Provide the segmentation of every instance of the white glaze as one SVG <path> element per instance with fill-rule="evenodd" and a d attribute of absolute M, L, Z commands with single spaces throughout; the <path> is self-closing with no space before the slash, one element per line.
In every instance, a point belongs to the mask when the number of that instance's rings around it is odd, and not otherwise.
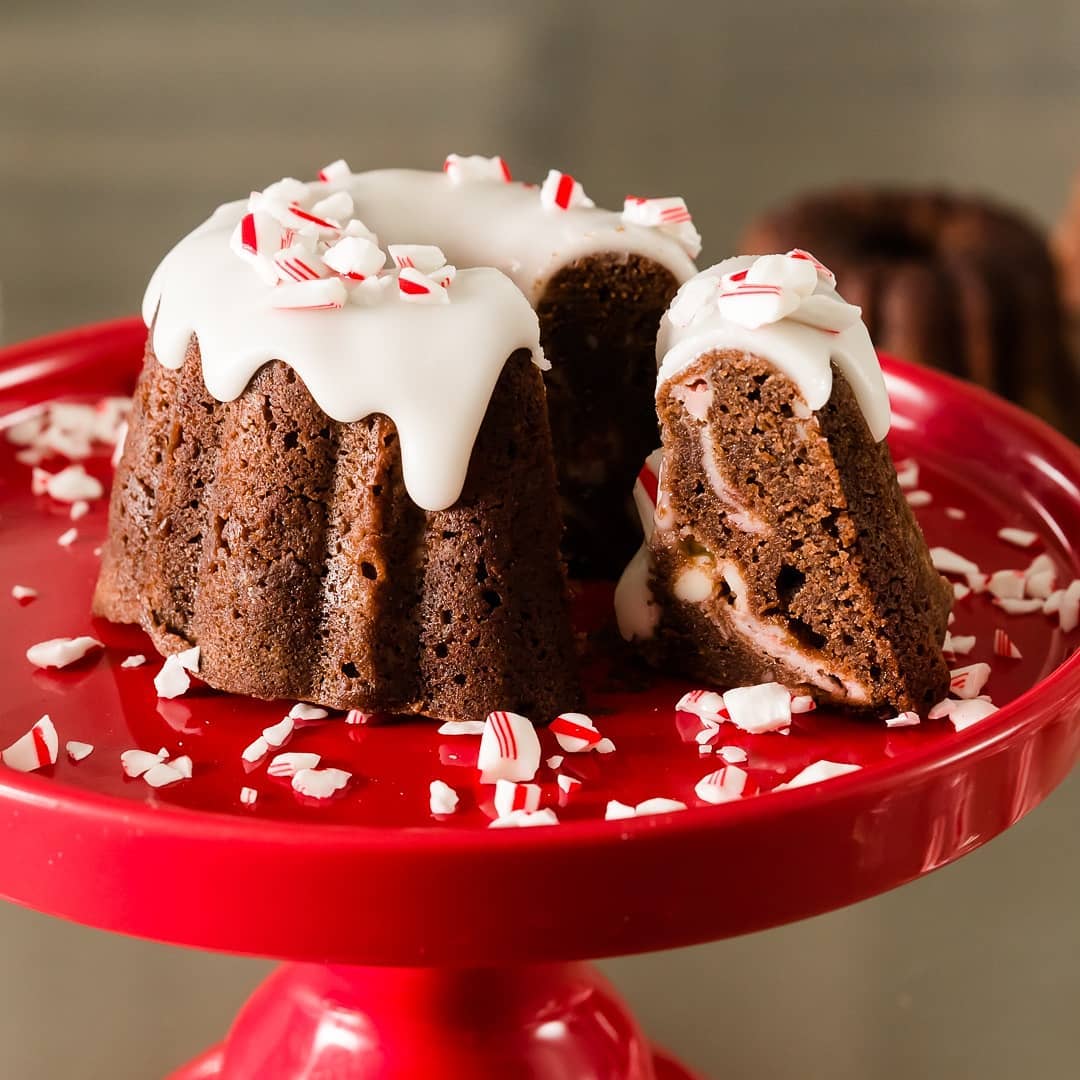
<path fill-rule="evenodd" d="M 784 259 L 780 256 L 731 258 L 705 270 L 685 284 L 662 319 L 657 344 L 658 390 L 705 353 L 723 349 L 741 350 L 767 360 L 794 382 L 809 409 L 818 410 L 828 402 L 832 389 L 832 365 L 834 361 L 850 384 L 875 441 L 886 437 L 892 417 L 883 376 L 867 328 L 857 317 L 837 333 L 830 333 L 799 318 L 822 321 L 822 309 L 843 302 L 824 276 L 818 275 L 811 294 L 803 296 L 784 283 L 784 303 L 762 319 L 775 318 L 756 326 L 744 325 L 723 314 L 719 300 L 722 279 L 733 273 L 751 270 L 759 259 Z M 775 264 L 765 264 L 770 271 Z"/>
<path fill-rule="evenodd" d="M 180 368 L 192 334 L 198 339 L 208 392 L 221 401 L 235 400 L 261 365 L 278 358 L 295 369 L 321 408 L 333 419 L 349 423 L 376 412 L 388 415 L 399 428 L 406 488 L 416 503 L 427 510 L 445 509 L 459 497 L 475 439 L 505 360 L 523 347 L 543 366 L 535 304 L 551 275 L 570 260 L 596 252 L 639 253 L 667 267 L 682 282 L 696 269 L 674 238 L 657 229 L 623 223 L 618 213 L 594 208 L 544 209 L 534 186 L 483 179 L 454 182 L 446 173 L 392 170 L 347 175 L 335 168 L 333 182 L 282 181 L 266 190 L 266 198 L 297 201 L 313 211 L 348 210 L 361 222 L 349 235 L 377 235 L 380 244 L 427 244 L 442 247 L 448 262 L 465 267 L 449 285 L 449 304 L 405 304 L 385 277 L 352 288 L 349 302 L 335 310 L 276 310 L 273 285 L 253 270 L 253 259 L 238 257 L 229 240 L 249 206 L 247 200 L 224 205 L 167 254 L 150 281 L 143 302 L 143 320 L 153 327 L 153 351 L 164 367 Z"/>

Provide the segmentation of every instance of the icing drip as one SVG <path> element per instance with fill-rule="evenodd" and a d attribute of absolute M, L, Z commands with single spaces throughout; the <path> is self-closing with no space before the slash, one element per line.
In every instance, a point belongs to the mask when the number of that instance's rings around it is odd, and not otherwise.
<path fill-rule="evenodd" d="M 884 380 L 870 337 L 856 307 L 844 303 L 833 287 L 832 273 L 802 252 L 783 255 L 736 257 L 712 266 L 684 284 L 661 321 L 657 347 L 659 365 L 658 389 L 705 353 L 722 349 L 742 350 L 766 359 L 794 382 L 809 409 L 818 410 L 828 402 L 832 389 L 832 362 L 836 364 L 850 384 L 875 441 L 884 439 L 890 427 L 890 408 Z"/>
<path fill-rule="evenodd" d="M 660 228 L 624 223 L 620 214 L 582 205 L 551 211 L 543 206 L 536 188 L 512 182 L 500 159 L 453 159 L 445 173 L 393 170 L 353 174 L 342 161 L 327 167 L 318 182 L 280 181 L 248 200 L 224 205 L 169 252 L 150 280 L 142 307 L 156 357 L 165 367 L 180 368 L 192 335 L 198 339 L 207 390 L 221 402 L 238 398 L 260 366 L 275 359 L 292 366 L 327 416 L 346 423 L 380 412 L 392 418 L 400 435 L 405 486 L 416 503 L 428 511 L 449 507 L 460 495 L 476 436 L 506 358 L 523 347 L 544 367 L 534 306 L 553 272 L 584 254 L 638 253 L 668 268 L 682 282 L 696 270 L 677 240 Z M 390 274 L 381 268 L 382 247 L 391 247 L 400 270 Z"/>

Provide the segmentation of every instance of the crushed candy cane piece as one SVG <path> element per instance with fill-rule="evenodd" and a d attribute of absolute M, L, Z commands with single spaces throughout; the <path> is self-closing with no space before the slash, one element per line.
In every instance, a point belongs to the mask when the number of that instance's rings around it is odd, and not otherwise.
<path fill-rule="evenodd" d="M 995 597 L 999 599 L 1019 599 L 1024 597 L 1024 576 L 1022 572 L 1014 570 L 1000 570 L 991 574 L 986 585 L 987 590 Z"/>
<path fill-rule="evenodd" d="M 947 631 L 942 648 L 943 652 L 951 655 L 964 656 L 969 655 L 976 643 L 976 635 L 963 636 L 959 635 L 954 635 Z"/>
<path fill-rule="evenodd" d="M 384 252 L 371 240 L 366 237 L 346 235 L 329 247 L 322 257 L 324 265 L 340 275 L 354 281 L 363 281 L 378 274 L 385 264 L 386 257 Z"/>
<path fill-rule="evenodd" d="M 83 761 L 92 754 L 95 748 L 93 744 L 88 743 L 75 740 L 69 740 L 65 746 L 65 750 L 71 761 L 77 763 Z"/>
<path fill-rule="evenodd" d="M 443 252 L 439 247 L 432 245 L 404 244 L 390 244 L 387 249 L 390 258 L 399 269 L 411 268 L 419 271 L 423 274 L 428 274 L 446 265 L 446 259 Z"/>
<path fill-rule="evenodd" d="M 322 278 L 317 280 L 303 281 L 278 286 L 271 295 L 271 303 L 274 308 L 281 310 L 329 310 L 342 308 L 349 296 L 340 278 Z"/>
<path fill-rule="evenodd" d="M 1060 629 L 1066 633 L 1073 631 L 1080 622 L 1080 578 L 1071 582 L 1067 588 L 1063 591 L 1057 611 Z"/>
<path fill-rule="evenodd" d="M 1041 610 L 1044 602 L 1038 598 L 1008 598 L 995 598 L 993 603 L 1008 614 L 1013 615 L 1030 614 Z"/>
<path fill-rule="evenodd" d="M 911 711 L 905 711 L 895 716 L 885 719 L 886 727 L 891 728 L 902 728 L 906 727 L 917 726 L 921 723 L 921 719 L 918 713 Z"/>
<path fill-rule="evenodd" d="M 20 585 L 14 585 L 11 590 L 11 594 L 14 599 L 18 601 L 32 601 L 38 597 L 38 591 L 32 587 Z"/>
<path fill-rule="evenodd" d="M 322 167 L 317 174 L 318 179 L 328 183 L 341 182 L 348 179 L 352 175 L 351 170 L 347 163 L 344 159 L 338 159 Z"/>
<path fill-rule="evenodd" d="M 87 635 L 73 638 L 59 638 L 51 639 L 32 645 L 26 652 L 26 658 L 34 666 L 40 668 L 64 668 L 80 660 L 93 650 L 104 648 L 103 642 Z"/>
<path fill-rule="evenodd" d="M 351 219 L 354 212 L 354 203 L 351 195 L 345 191 L 337 191 L 314 203 L 311 209 L 311 214 L 339 230 L 341 226 L 336 226 L 335 222 Z"/>
<path fill-rule="evenodd" d="M 547 808 L 534 811 L 517 810 L 503 817 L 499 817 L 489 822 L 489 828 L 550 826 L 559 824 L 558 818 L 553 809 Z"/>
<path fill-rule="evenodd" d="M 367 713 L 357 709 L 351 709 L 346 713 L 345 720 L 346 725 L 354 725 L 358 726 L 373 723 L 377 715 L 373 713 Z"/>
<path fill-rule="evenodd" d="M 265 737 L 260 735 L 242 751 L 242 760 L 250 764 L 256 764 L 262 760 L 270 751 L 270 746 Z"/>
<path fill-rule="evenodd" d="M 635 807 L 621 802 L 617 800 L 610 800 L 607 804 L 605 810 L 605 820 L 618 820 L 630 818 L 636 816 Z"/>
<path fill-rule="evenodd" d="M 134 779 L 141 777 L 152 768 L 167 759 L 168 755 L 165 751 L 154 753 L 139 749 L 131 749 L 123 752 L 120 756 L 122 770 L 127 777 Z"/>
<path fill-rule="evenodd" d="M 241 805 L 248 806 L 252 806 L 256 804 L 258 797 L 258 793 L 256 789 L 246 786 L 241 788 L 239 797 Z"/>
<path fill-rule="evenodd" d="M 787 729 L 791 724 L 791 695 L 787 688 L 778 683 L 773 682 L 751 686 L 734 688 L 724 693 L 723 701 L 731 722 L 743 730 L 754 734 Z"/>
<path fill-rule="evenodd" d="M 456 736 L 463 735 L 474 736 L 483 734 L 485 727 L 485 721 L 446 721 L 437 730 L 437 734 Z"/>
<path fill-rule="evenodd" d="M 958 582 L 954 582 L 953 587 L 954 599 L 960 600 L 971 594 L 972 590 L 968 585 Z"/>
<path fill-rule="evenodd" d="M 791 699 L 791 710 L 792 714 L 800 714 L 810 712 L 816 710 L 816 703 L 811 695 L 793 695 Z"/>
<path fill-rule="evenodd" d="M 724 703 L 723 695 L 717 692 L 705 690 L 693 690 L 683 695 L 677 703 L 675 707 L 677 711 L 685 712 L 698 717 L 704 723 L 717 727 L 721 721 L 729 719 L 728 713 Z"/>
<path fill-rule="evenodd" d="M 190 674 L 180 658 L 180 654 L 173 654 L 166 657 L 163 665 L 154 679 L 155 690 L 159 698 L 170 699 L 182 696 L 190 687 L 191 683 Z"/>
<path fill-rule="evenodd" d="M 564 773 L 560 773 L 556 779 L 556 783 L 564 796 L 568 796 L 574 791 L 582 785 L 582 780 Z"/>
<path fill-rule="evenodd" d="M 731 764 L 711 772 L 698 781 L 695 787 L 695 794 L 701 801 L 715 805 L 741 798 L 745 793 L 748 777 L 747 772 L 736 765 Z"/>
<path fill-rule="evenodd" d="M 1003 541 L 1022 548 L 1028 548 L 1034 545 L 1039 539 L 1039 534 L 1024 529 L 1008 527 L 998 530 L 997 537 Z"/>
<path fill-rule="evenodd" d="M 995 655 L 1001 657 L 1015 659 L 1021 659 L 1022 655 L 1020 651 L 1012 641 L 1004 630 L 998 628 L 994 630 L 993 649 Z"/>
<path fill-rule="evenodd" d="M 609 738 L 604 737 L 599 740 L 593 749 L 599 754 L 606 755 L 615 752 L 616 747 L 613 741 Z"/>
<path fill-rule="evenodd" d="M 441 284 L 418 270 L 406 266 L 398 274 L 398 290 L 399 298 L 405 301 L 420 303 L 449 303 L 449 293 Z"/>
<path fill-rule="evenodd" d="M 699 276 L 690 279 L 679 289 L 669 307 L 666 318 L 676 327 L 688 327 L 698 315 L 706 311 L 719 296 L 720 281 L 715 277 Z"/>
<path fill-rule="evenodd" d="M 180 772 L 185 779 L 190 779 L 193 774 L 193 763 L 190 756 L 184 755 L 172 759 L 169 763 L 173 768 Z"/>
<path fill-rule="evenodd" d="M 187 778 L 182 771 L 174 767 L 170 762 L 158 762 L 143 774 L 142 779 L 149 786 L 154 789 L 160 789 L 179 782 Z"/>
<path fill-rule="evenodd" d="M 583 713 L 563 713 L 551 723 L 550 730 L 555 736 L 560 748 L 567 753 L 577 753 L 594 749 L 601 740 L 601 736 L 591 718 Z"/>
<path fill-rule="evenodd" d="M 930 505 L 933 500 L 932 494 L 925 490 L 914 490 L 906 493 L 906 499 L 909 505 L 914 508 L 921 508 Z"/>
<path fill-rule="evenodd" d="M 903 489 L 917 489 L 919 476 L 919 464 L 913 459 L 905 459 L 904 461 L 895 463 L 895 469 L 899 486 Z"/>
<path fill-rule="evenodd" d="M 76 521 L 86 516 L 90 509 L 90 504 L 86 501 L 81 499 L 71 503 L 69 516 L 72 521 Z"/>
<path fill-rule="evenodd" d="M 572 175 L 551 169 L 540 188 L 539 196 L 541 205 L 548 210 L 559 210 L 563 211 L 578 207 L 591 208 L 596 204 L 587 197 L 581 184 Z"/>
<path fill-rule="evenodd" d="M 932 564 L 940 573 L 964 576 L 969 575 L 980 574 L 980 569 L 977 564 L 944 547 L 936 547 L 930 549 Z"/>
<path fill-rule="evenodd" d="M 554 771 L 561 767 L 565 759 L 563 755 L 552 755 L 546 759 L 545 763 L 549 769 Z"/>
<path fill-rule="evenodd" d="M 130 669 L 140 667 L 146 663 L 146 657 L 142 654 L 131 654 L 123 660 L 120 665 L 121 668 Z"/>
<path fill-rule="evenodd" d="M 730 745 L 720 747 L 717 753 L 724 762 L 728 764 L 742 764 L 748 761 L 749 756 L 746 750 L 742 747 Z"/>
<path fill-rule="evenodd" d="M 71 547 L 78 538 L 78 530 L 73 527 L 60 534 L 57 540 L 58 545 L 65 547 Z"/>
<path fill-rule="evenodd" d="M 964 520 L 966 517 L 966 511 L 960 508 L 950 506 L 945 508 L 945 515 L 949 518 L 955 520 Z"/>
<path fill-rule="evenodd" d="M 313 281 L 330 277 L 332 271 L 315 251 L 313 246 L 298 242 L 294 243 L 275 253 L 272 260 L 278 281 L 285 283 L 292 281 L 300 282 Z"/>
<path fill-rule="evenodd" d="M 949 713 L 949 718 L 955 730 L 959 732 L 997 712 L 997 708 L 991 701 L 981 698 L 955 702 Z"/>
<path fill-rule="evenodd" d="M 28 731 L 0 753 L 0 761 L 10 769 L 20 772 L 30 772 L 54 765 L 58 757 L 59 743 L 58 735 L 54 723 L 46 713 Z"/>
<path fill-rule="evenodd" d="M 950 671 L 950 692 L 962 699 L 970 699 L 978 696 L 986 684 L 991 673 L 990 665 L 986 663 L 977 663 Z"/>
<path fill-rule="evenodd" d="M 486 157 L 479 155 L 464 156 L 456 154 L 449 154 L 444 161 L 443 169 L 452 183 L 457 184 L 464 182 L 478 180 L 492 180 L 510 183 L 512 178 L 510 170 L 501 156 Z"/>
<path fill-rule="evenodd" d="M 287 716 L 288 719 L 307 721 L 314 721 L 326 718 L 329 714 L 327 709 L 302 702 L 298 702 L 292 706 Z"/>
<path fill-rule="evenodd" d="M 73 464 L 50 476 L 45 483 L 45 491 L 50 497 L 59 501 L 70 503 L 100 499 L 105 491 L 102 485 L 95 477 L 88 474 L 82 464 Z"/>
<path fill-rule="evenodd" d="M 295 729 L 296 722 L 291 716 L 287 716 L 279 722 L 264 729 L 262 733 L 262 737 L 271 749 L 279 749 L 290 739 Z"/>
<path fill-rule="evenodd" d="M 534 811 L 539 808 L 541 792 L 540 786 L 533 783 L 517 783 L 511 780 L 499 779 L 495 784 L 494 805 L 498 817 L 504 817 L 515 811 Z"/>
<path fill-rule="evenodd" d="M 268 774 L 275 777 L 289 777 L 303 771 L 311 771 L 317 769 L 321 760 L 321 755 L 314 753 L 290 752 L 276 755 L 271 761 L 267 770 Z"/>
<path fill-rule="evenodd" d="M 177 661 L 183 668 L 189 672 L 198 674 L 201 660 L 201 651 L 200 647 L 196 645 L 175 654 Z"/>
<path fill-rule="evenodd" d="M 680 801 L 663 797 L 655 797 L 639 803 L 634 807 L 636 817 L 681 811 L 687 809 L 686 804 Z"/>
<path fill-rule="evenodd" d="M 528 719 L 518 714 L 504 711 L 494 711 L 487 716 L 481 739 L 477 763 L 481 773 L 481 783 L 494 783 L 499 780 L 532 781 L 539 767 L 541 754 L 540 742 L 534 727 Z"/>
<path fill-rule="evenodd" d="M 433 780 L 429 786 L 429 802 L 430 812 L 434 815 L 447 815 L 455 812 L 459 804 L 459 796 L 457 792 L 442 780 Z"/>
<path fill-rule="evenodd" d="M 856 764 L 835 762 L 825 759 L 821 759 L 807 766 L 788 781 L 777 786 L 775 790 L 796 788 L 829 780 L 861 770 L 861 766 Z"/>
<path fill-rule="evenodd" d="M 352 778 L 352 773 L 336 768 L 311 768 L 301 768 L 293 774 L 291 782 L 292 789 L 298 794 L 306 797 L 321 799 L 329 798 L 346 787 Z"/>

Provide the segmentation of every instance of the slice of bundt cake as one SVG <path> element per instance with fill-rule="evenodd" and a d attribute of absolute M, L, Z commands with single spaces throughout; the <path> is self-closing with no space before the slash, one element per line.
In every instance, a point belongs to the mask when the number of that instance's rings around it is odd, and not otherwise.
<path fill-rule="evenodd" d="M 859 310 L 838 297 L 831 272 L 805 252 L 732 259 L 710 268 L 683 286 L 661 324 L 657 397 L 663 449 L 647 463 L 637 490 L 648 541 L 622 577 L 616 597 L 620 628 L 657 665 L 723 686 L 777 681 L 821 701 L 861 709 L 925 709 L 946 694 L 949 674 L 941 652 L 953 593 L 933 567 L 922 535 L 899 488 L 886 443 L 890 414 L 884 381 Z"/>
<path fill-rule="evenodd" d="M 343 192 L 330 196 L 288 183 L 221 210 L 168 254 L 151 281 L 143 308 L 152 332 L 110 504 L 110 531 L 94 600 L 95 614 L 141 625 L 163 654 L 200 646 L 200 678 L 215 688 L 265 698 L 296 698 L 336 708 L 476 720 L 495 709 L 511 709 L 542 721 L 581 702 L 559 545 L 560 528 L 536 314 L 515 284 L 492 267 L 455 271 L 434 246 L 413 246 L 399 272 L 382 271 L 385 256 Z"/>
<path fill-rule="evenodd" d="M 1026 407 L 1075 437 L 1080 431 L 1080 416 L 1072 405 L 1079 393 L 1076 371 L 1069 353 L 1055 271 L 1046 236 L 1020 213 L 984 199 L 936 191 L 856 188 L 808 194 L 754 221 L 742 237 L 741 250 L 749 254 L 797 248 L 812 250 L 836 271 L 851 302 L 860 306 L 872 339 L 882 351 L 967 378 Z"/>

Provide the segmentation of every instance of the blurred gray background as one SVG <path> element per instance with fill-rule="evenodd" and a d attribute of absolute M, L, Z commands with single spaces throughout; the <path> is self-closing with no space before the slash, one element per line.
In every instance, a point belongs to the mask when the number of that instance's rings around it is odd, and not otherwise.
<path fill-rule="evenodd" d="M 4 342 L 137 310 L 145 280 L 166 248 L 217 204 L 287 173 L 304 176 L 341 155 L 356 169 L 397 164 L 439 168 L 446 151 L 501 153 L 519 178 L 540 179 L 550 166 L 574 172 L 598 202 L 616 204 L 627 191 L 684 194 L 706 239 L 706 263 L 727 255 L 748 216 L 807 186 L 860 178 L 938 182 L 993 193 L 1049 224 L 1060 211 L 1080 152 L 1080 5 L 1073 0 L 766 3 L 412 3 L 235 4 L 0 0 L 0 337 Z M 745 940 L 605 964 L 651 1033 L 707 1074 L 732 1080 L 1076 1077 L 1080 1063 L 1080 779 L 1073 778 L 1050 802 L 994 844 L 926 880 L 851 909 Z M 213 1040 L 269 965 L 111 938 L 3 905 L 0 909 L 0 1079 L 141 1080 L 160 1076 Z"/>

